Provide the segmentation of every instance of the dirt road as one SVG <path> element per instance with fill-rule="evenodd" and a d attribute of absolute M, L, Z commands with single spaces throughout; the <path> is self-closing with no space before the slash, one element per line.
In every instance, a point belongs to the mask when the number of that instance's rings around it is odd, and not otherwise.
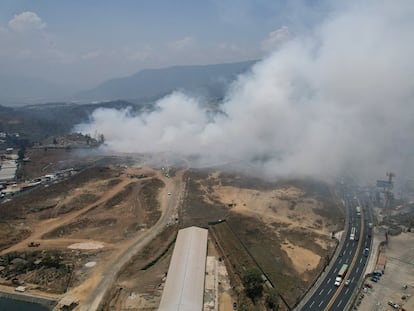
<path fill-rule="evenodd" d="M 109 289 L 115 281 L 118 274 L 122 268 L 135 254 L 141 250 L 159 234 L 172 218 L 177 209 L 178 206 L 181 202 L 181 197 L 184 191 L 183 172 L 179 172 L 174 178 L 167 178 L 160 174 L 158 174 L 160 179 L 163 180 L 166 186 L 159 192 L 159 200 L 162 213 L 161 217 L 153 227 L 141 233 L 124 247 L 119 256 L 115 256 L 106 264 L 107 270 L 98 277 L 97 284 L 94 284 L 94 288 L 85 299 L 81 301 L 79 310 L 86 311 L 92 311 L 97 310 Z"/>
<path fill-rule="evenodd" d="M 75 212 L 69 213 L 71 214 L 61 216 L 58 218 L 53 218 L 42 221 L 37 224 L 32 233 L 29 237 L 14 245 L 0 252 L 0 255 L 14 251 L 23 249 L 27 248 L 28 243 L 33 242 L 37 242 L 41 243 L 43 248 L 49 242 L 54 246 L 63 244 L 67 244 L 69 242 L 62 239 L 58 241 L 54 240 L 42 240 L 42 236 L 47 233 L 52 231 L 57 228 L 66 224 L 72 221 L 81 215 L 84 214 L 94 207 L 103 203 L 118 193 L 133 181 L 125 176 L 123 180 L 118 184 L 106 193 L 98 200 Z"/>

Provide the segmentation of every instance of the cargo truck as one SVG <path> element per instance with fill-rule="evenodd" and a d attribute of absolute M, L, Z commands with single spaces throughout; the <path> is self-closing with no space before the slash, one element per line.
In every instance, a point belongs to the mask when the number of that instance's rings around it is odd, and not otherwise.
<path fill-rule="evenodd" d="M 336 277 L 334 285 L 338 287 L 339 287 L 346 274 L 348 270 L 348 266 L 347 264 L 343 264 L 341 268 L 338 273 L 337 277 Z"/>

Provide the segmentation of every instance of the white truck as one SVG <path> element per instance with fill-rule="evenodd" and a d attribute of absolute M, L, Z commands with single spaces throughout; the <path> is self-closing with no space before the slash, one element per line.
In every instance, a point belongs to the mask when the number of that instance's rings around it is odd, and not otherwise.
<path fill-rule="evenodd" d="M 347 264 L 343 264 L 341 268 L 338 273 L 337 278 L 336 276 L 334 285 L 338 287 L 339 287 L 348 270 L 348 266 Z"/>

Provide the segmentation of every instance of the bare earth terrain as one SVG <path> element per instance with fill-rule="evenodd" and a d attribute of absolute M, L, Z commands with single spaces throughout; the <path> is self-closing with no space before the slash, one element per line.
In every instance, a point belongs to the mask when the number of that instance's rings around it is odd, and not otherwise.
<path fill-rule="evenodd" d="M 244 270 L 256 266 L 263 270 L 289 305 L 293 306 L 316 277 L 335 247 L 335 241 L 331 239 L 332 231 L 340 230 L 344 214 L 338 209 L 328 186 L 314 182 L 295 182 L 273 183 L 234 174 L 225 174 L 219 171 L 156 169 L 149 167 L 135 167 L 128 158 L 126 166 L 120 159 L 89 158 L 75 157 L 66 164 L 67 151 L 41 150 L 31 153 L 33 163 L 28 163 L 29 176 L 74 166 L 79 171 L 73 176 L 55 184 L 42 185 L 3 204 L 0 210 L 1 215 L 0 230 L 5 236 L 0 246 L 1 284 L 13 287 L 24 283 L 31 292 L 40 291 L 58 298 L 69 295 L 80 299 L 79 310 L 96 310 L 101 303 L 104 310 L 157 310 L 178 228 L 195 225 L 209 228 L 209 252 L 212 274 L 219 276 L 217 285 L 209 280 L 213 293 L 217 286 L 219 299 L 210 303 L 211 310 L 216 305 L 219 310 L 231 310 L 233 302 L 258 310 L 263 310 L 263 301 L 253 306 L 244 295 L 241 279 Z M 208 226 L 208 221 L 227 220 L 217 225 Z M 281 310 L 286 310 L 285 305 L 279 301 Z"/>
<path fill-rule="evenodd" d="M 182 219 L 184 226 L 193 225 L 206 226 L 208 222 L 226 219 L 225 223 L 216 224 L 210 228 L 226 258 L 226 264 L 234 284 L 240 284 L 240 277 L 246 269 L 256 266 L 255 261 L 268 276 L 278 291 L 292 307 L 325 265 L 325 257 L 331 255 L 335 246 L 335 241 L 331 239 L 332 231 L 338 230 L 343 222 L 343 216 L 325 185 L 281 183 L 270 183 L 247 178 L 242 176 L 223 174 L 219 172 L 188 172 L 187 195 L 183 206 Z M 238 304 L 246 303 L 241 299 Z"/>

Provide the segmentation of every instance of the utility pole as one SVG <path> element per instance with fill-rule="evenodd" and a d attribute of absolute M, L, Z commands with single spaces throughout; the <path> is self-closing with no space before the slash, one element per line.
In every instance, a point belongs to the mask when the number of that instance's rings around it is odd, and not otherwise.
<path fill-rule="evenodd" d="M 385 194 L 386 198 L 385 199 L 385 207 L 384 205 L 385 212 L 387 216 L 390 216 L 390 206 L 392 197 L 392 193 L 391 191 L 393 187 L 392 180 L 394 176 L 395 178 L 395 173 L 391 172 L 387 172 L 386 175 L 388 178 L 388 185 Z"/>

